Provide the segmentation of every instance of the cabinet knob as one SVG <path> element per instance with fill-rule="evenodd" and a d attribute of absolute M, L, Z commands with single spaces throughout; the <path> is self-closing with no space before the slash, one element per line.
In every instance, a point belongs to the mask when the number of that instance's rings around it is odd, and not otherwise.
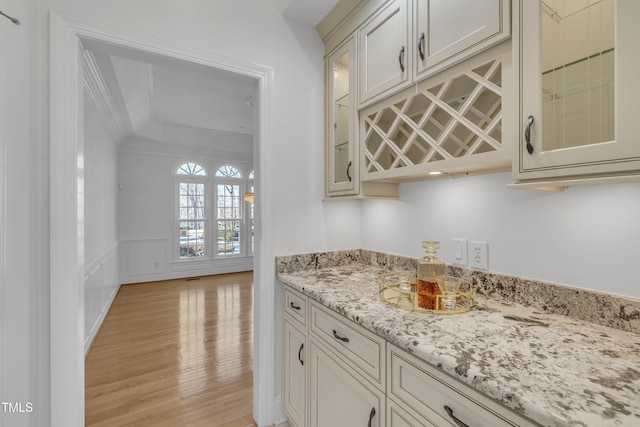
<path fill-rule="evenodd" d="M 534 120 L 533 116 L 529 116 L 526 123 L 525 134 L 525 138 L 527 151 L 530 155 L 534 153 L 534 148 L 530 141 L 531 137 L 531 127 L 534 122 Z"/>
<path fill-rule="evenodd" d="M 405 70 L 404 61 L 404 56 L 405 48 L 403 45 L 400 50 L 399 56 L 398 59 L 401 71 L 402 72 L 406 71 Z"/>

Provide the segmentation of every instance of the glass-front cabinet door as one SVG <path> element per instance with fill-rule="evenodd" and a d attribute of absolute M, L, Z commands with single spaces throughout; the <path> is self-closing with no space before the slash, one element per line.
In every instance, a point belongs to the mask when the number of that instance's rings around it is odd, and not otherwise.
<path fill-rule="evenodd" d="M 340 196 L 357 194 L 359 190 L 359 180 L 358 157 L 355 149 L 357 145 L 357 115 L 356 102 L 357 98 L 354 94 L 355 71 L 355 39 L 351 37 L 327 57 L 326 64 L 326 115 L 326 156 L 327 196 Z"/>
<path fill-rule="evenodd" d="M 629 175 L 640 172 L 640 135 L 634 122 L 638 122 L 637 104 L 640 99 L 638 72 L 640 68 L 640 26 L 637 21 L 640 16 L 640 2 L 624 0 L 520 0 L 518 13 L 514 14 L 514 20 L 519 19 L 518 45 L 519 53 L 521 101 L 518 169 L 514 168 L 514 178 L 519 179 L 558 179 L 591 176 Z"/>

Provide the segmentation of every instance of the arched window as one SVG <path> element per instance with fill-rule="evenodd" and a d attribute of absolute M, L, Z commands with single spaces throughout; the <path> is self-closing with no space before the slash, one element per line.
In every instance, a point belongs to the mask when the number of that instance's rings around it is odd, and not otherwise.
<path fill-rule="evenodd" d="M 216 172 L 216 208 L 217 230 L 217 256 L 231 256 L 241 254 L 244 228 L 242 203 L 243 197 L 243 187 L 242 174 L 239 169 L 231 165 L 223 165 Z"/>
<path fill-rule="evenodd" d="M 204 256 L 206 252 L 206 237 L 209 224 L 206 213 L 207 198 L 206 193 L 206 185 L 207 173 L 202 166 L 194 162 L 184 162 L 176 170 L 177 198 L 178 196 L 176 222 L 179 253 L 179 258 L 185 259 Z"/>
<path fill-rule="evenodd" d="M 242 175 L 239 169 L 234 166 L 230 165 L 224 165 L 218 169 L 216 173 L 216 177 L 237 178 L 242 178 Z"/>
<path fill-rule="evenodd" d="M 176 174 L 179 175 L 186 175 L 203 176 L 207 176 L 205 169 L 197 163 L 190 162 L 186 162 L 178 167 Z"/>

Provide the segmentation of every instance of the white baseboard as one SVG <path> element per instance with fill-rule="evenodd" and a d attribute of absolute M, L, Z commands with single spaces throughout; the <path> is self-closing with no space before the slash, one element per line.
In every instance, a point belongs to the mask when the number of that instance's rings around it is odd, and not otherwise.
<path fill-rule="evenodd" d="M 85 269 L 83 285 L 84 289 L 84 317 L 85 321 L 84 330 L 84 352 L 85 358 L 115 298 L 120 287 L 118 263 L 118 244 L 114 244 L 95 256 L 85 262 Z"/>
<path fill-rule="evenodd" d="M 111 307 L 120 288 L 120 284 L 113 291 L 106 302 L 99 316 L 96 320 L 89 334 L 85 336 L 84 349 L 85 358 L 95 338 Z"/>

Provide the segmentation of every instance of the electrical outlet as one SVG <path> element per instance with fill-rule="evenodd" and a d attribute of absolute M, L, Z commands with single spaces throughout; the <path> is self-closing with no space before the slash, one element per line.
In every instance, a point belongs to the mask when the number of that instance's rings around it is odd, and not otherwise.
<path fill-rule="evenodd" d="M 453 248 L 454 248 L 453 253 L 454 264 L 464 266 L 468 266 L 467 255 L 468 251 L 467 246 L 467 239 L 452 238 Z"/>
<path fill-rule="evenodd" d="M 469 247 L 468 254 L 469 266 L 477 269 L 488 270 L 488 242 L 469 241 Z"/>

